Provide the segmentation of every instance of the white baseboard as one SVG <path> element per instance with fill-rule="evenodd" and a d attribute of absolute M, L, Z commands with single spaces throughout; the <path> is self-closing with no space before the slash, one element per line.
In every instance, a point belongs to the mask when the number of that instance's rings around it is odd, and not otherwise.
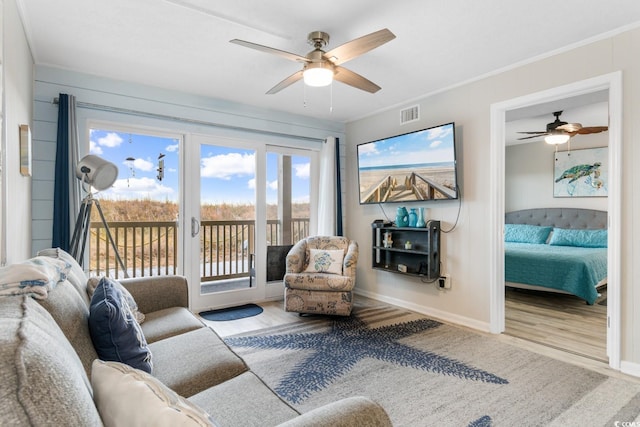
<path fill-rule="evenodd" d="M 625 374 L 637 377 L 640 377 L 640 364 L 632 362 L 625 361 L 621 361 L 620 367 L 620 371 Z"/>
<path fill-rule="evenodd" d="M 444 322 L 458 325 L 484 332 L 490 332 L 490 324 L 487 322 L 481 322 L 477 320 L 443 311 L 430 307 L 414 304 L 406 301 L 393 298 L 366 291 L 358 290 L 355 293 L 366 297 L 390 304 L 423 314 L 435 320 L 439 320 Z"/>
<path fill-rule="evenodd" d="M 276 282 L 267 282 L 265 286 L 265 300 L 284 299 L 284 286 L 282 281 L 278 281 Z"/>

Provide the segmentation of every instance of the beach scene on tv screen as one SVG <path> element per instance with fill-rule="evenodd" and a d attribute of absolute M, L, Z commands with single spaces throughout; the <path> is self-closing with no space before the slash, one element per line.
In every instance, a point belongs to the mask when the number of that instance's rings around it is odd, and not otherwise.
<path fill-rule="evenodd" d="M 358 145 L 358 162 L 360 199 L 361 203 L 401 202 L 410 201 L 453 199 L 457 198 L 456 183 L 454 138 L 454 124 L 449 124 L 389 138 Z"/>

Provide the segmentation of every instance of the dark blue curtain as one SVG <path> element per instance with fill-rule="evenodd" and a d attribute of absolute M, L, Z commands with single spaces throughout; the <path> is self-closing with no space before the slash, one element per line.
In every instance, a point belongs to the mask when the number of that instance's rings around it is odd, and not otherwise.
<path fill-rule="evenodd" d="M 56 150 L 55 169 L 54 196 L 53 227 L 52 247 L 58 247 L 68 252 L 71 238 L 70 213 L 70 202 L 69 163 L 69 148 L 70 144 L 69 125 L 69 96 L 65 94 L 59 94 L 59 107 Z"/>
<path fill-rule="evenodd" d="M 335 166 L 336 172 L 336 236 L 343 236 L 342 209 L 341 177 L 340 164 L 339 138 L 335 138 L 335 158 L 336 162 Z"/>

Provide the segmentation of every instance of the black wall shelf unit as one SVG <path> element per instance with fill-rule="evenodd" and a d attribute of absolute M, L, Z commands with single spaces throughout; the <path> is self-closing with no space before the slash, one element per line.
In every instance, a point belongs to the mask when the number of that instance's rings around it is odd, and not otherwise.
<path fill-rule="evenodd" d="M 378 223 L 372 223 L 372 267 L 375 269 L 424 278 L 430 281 L 440 278 L 440 221 L 429 220 L 424 228 L 383 226 Z M 385 236 L 390 234 L 392 242 L 390 246 L 385 243 Z M 407 241 L 411 242 L 410 249 L 406 245 Z"/>

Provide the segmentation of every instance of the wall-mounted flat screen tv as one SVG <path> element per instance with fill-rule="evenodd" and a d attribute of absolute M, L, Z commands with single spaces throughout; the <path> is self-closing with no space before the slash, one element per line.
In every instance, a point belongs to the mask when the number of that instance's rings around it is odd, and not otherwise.
<path fill-rule="evenodd" d="M 360 204 L 444 200 L 458 199 L 457 168 L 455 146 L 455 126 L 452 122 L 445 124 L 357 145 L 359 196 Z"/>

